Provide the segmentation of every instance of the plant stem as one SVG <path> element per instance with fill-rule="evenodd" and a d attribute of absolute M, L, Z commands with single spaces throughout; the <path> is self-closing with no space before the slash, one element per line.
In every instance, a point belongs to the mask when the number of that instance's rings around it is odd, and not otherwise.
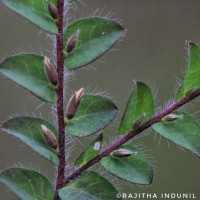
<path fill-rule="evenodd" d="M 145 123 L 138 128 L 133 131 L 130 131 L 128 132 L 116 141 L 116 142 L 106 149 L 100 154 L 94 158 L 84 165 L 76 169 L 67 177 L 65 181 L 65 185 L 67 184 L 76 177 L 87 169 L 92 166 L 103 158 L 107 156 L 113 151 L 121 146 L 132 138 L 152 126 L 152 125 L 161 121 L 163 117 L 164 117 L 169 114 L 175 110 L 179 108 L 183 105 L 200 96 L 200 90 L 198 90 L 194 92 L 189 96 L 181 99 L 176 102 L 173 103 L 168 107 L 155 116 Z"/>
<path fill-rule="evenodd" d="M 65 159 L 65 132 L 64 127 L 65 129 L 64 116 L 63 95 L 63 91 L 64 85 L 63 87 L 64 81 L 64 65 L 63 44 L 63 20 L 64 4 L 64 0 L 59 0 L 57 1 L 57 5 L 58 15 L 59 13 L 57 24 L 58 30 L 58 34 L 56 38 L 57 60 L 57 68 L 59 84 L 58 86 L 57 93 L 58 98 L 57 103 L 57 118 L 58 122 L 59 140 L 59 156 L 58 154 L 59 159 L 59 163 L 57 171 L 57 176 L 56 187 L 54 196 L 54 200 L 59 200 L 58 191 L 63 185 L 64 184 L 65 176 L 65 168 L 66 164 Z"/>

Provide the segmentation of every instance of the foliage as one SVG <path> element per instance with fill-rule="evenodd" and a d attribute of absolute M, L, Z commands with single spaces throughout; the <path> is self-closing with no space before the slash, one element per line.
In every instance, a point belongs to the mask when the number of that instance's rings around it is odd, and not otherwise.
<path fill-rule="evenodd" d="M 54 191 L 53 190 L 53 186 L 45 176 L 35 171 L 27 169 L 21 168 L 10 168 L 0 173 L 0 180 L 14 192 L 23 200 L 41 199 L 42 200 L 52 200 Z"/>
<path fill-rule="evenodd" d="M 117 113 L 117 108 L 113 102 L 106 98 L 98 95 L 93 95 L 85 94 L 81 99 L 80 104 L 73 118 L 69 120 L 67 120 L 66 132 L 72 135 L 79 136 L 79 137 L 84 136 L 86 136 L 95 133 L 104 128 L 109 124 L 111 120 L 113 120 Z"/>
<path fill-rule="evenodd" d="M 98 200 L 115 200 L 116 198 L 117 191 L 111 183 L 110 183 L 103 177 L 97 173 L 93 171 L 86 171 L 73 181 L 67 186 L 63 188 L 59 191 L 59 195 L 61 199 L 62 200 L 74 199 L 75 200 L 83 199 Z"/>
<path fill-rule="evenodd" d="M 188 66 L 181 85 L 175 102 L 163 111 L 154 116 L 154 99 L 151 89 L 147 84 L 137 81 L 128 101 L 119 128 L 120 138 L 110 146 L 106 148 L 102 145 L 105 143 L 103 135 L 104 130 L 113 120 L 118 112 L 118 108 L 111 100 L 104 96 L 84 93 L 84 89 L 75 92 L 68 102 L 65 118 L 63 115 L 64 111 L 63 104 L 63 83 L 64 65 L 67 70 L 74 70 L 84 66 L 94 61 L 111 49 L 113 45 L 119 41 L 125 33 L 124 29 L 119 23 L 106 18 L 96 17 L 82 18 L 63 27 L 63 1 L 49 0 L 34 1 L 30 0 L 1 0 L 5 5 L 40 28 L 55 35 L 57 39 L 57 62 L 45 56 L 26 53 L 7 57 L 0 64 L 0 72 L 5 76 L 26 89 L 48 104 L 57 102 L 58 120 L 58 127 L 51 126 L 52 122 L 37 118 L 29 117 L 18 117 L 10 119 L 3 123 L 1 127 L 5 132 L 21 140 L 32 149 L 56 165 L 58 178 L 55 187 L 44 175 L 32 170 L 21 168 L 11 168 L 0 172 L 0 181 L 12 190 L 20 198 L 26 200 L 53 200 L 82 199 L 97 200 L 116 199 L 117 190 L 107 179 L 96 172 L 87 169 L 100 161 L 102 166 L 110 173 L 119 178 L 132 183 L 146 185 L 151 184 L 153 177 L 153 168 L 149 160 L 143 151 L 132 145 L 124 145 L 127 141 L 151 127 L 162 136 L 197 155 L 200 156 L 200 123 L 189 114 L 183 111 L 174 111 L 200 95 L 200 81 L 199 77 L 200 67 L 200 47 L 193 43 L 189 43 Z M 84 137 L 101 132 L 88 146 L 74 162 L 74 170 L 65 177 L 65 134 L 69 134 L 75 137 Z M 69 5 L 76 0 L 68 0 Z"/>
<path fill-rule="evenodd" d="M 154 110 L 154 102 L 152 93 L 150 88 L 145 84 L 141 82 L 137 82 L 135 87 L 130 97 L 125 111 L 119 128 L 119 132 L 120 134 L 124 134 L 127 132 L 135 129 L 143 123 L 147 121 L 152 117 Z"/>
<path fill-rule="evenodd" d="M 150 162 L 143 152 L 141 151 L 137 148 L 133 146 L 127 145 L 121 147 L 124 149 L 132 150 L 133 154 L 132 155 L 123 157 L 109 156 L 102 159 L 101 162 L 102 166 L 107 170 L 113 174 L 117 176 L 130 182 L 143 185 L 151 183 L 153 178 L 153 167 L 152 167 Z"/>

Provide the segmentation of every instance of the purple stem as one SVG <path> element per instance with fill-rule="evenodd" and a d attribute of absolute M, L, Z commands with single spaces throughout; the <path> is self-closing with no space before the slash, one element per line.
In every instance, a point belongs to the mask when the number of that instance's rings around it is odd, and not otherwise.
<path fill-rule="evenodd" d="M 200 90 L 196 90 L 198 91 L 193 92 L 190 96 L 183 98 L 171 104 L 169 107 L 162 111 L 158 114 L 142 125 L 138 128 L 133 131 L 130 131 L 128 132 L 116 141 L 116 142 L 106 149 L 100 154 L 81 167 L 77 168 L 66 178 L 65 183 L 64 185 L 68 184 L 68 183 L 80 174 L 91 166 L 98 162 L 103 158 L 107 156 L 113 151 L 121 146 L 132 138 L 152 126 L 152 125 L 161 121 L 163 117 L 164 117 L 188 102 L 200 96 Z"/>
<path fill-rule="evenodd" d="M 57 68 L 59 84 L 58 86 L 57 93 L 58 98 L 57 103 L 57 118 L 58 122 L 59 140 L 59 156 L 58 154 L 59 159 L 59 163 L 57 171 L 57 176 L 56 187 L 54 196 L 54 200 L 59 200 L 58 191 L 64 184 L 65 176 L 65 168 L 66 164 L 65 157 L 65 131 L 64 114 L 63 97 L 63 93 L 64 73 L 64 65 L 63 44 L 63 22 L 64 4 L 64 0 L 58 0 L 57 3 L 58 17 L 57 24 L 58 30 L 58 34 L 56 38 L 57 58 Z"/>

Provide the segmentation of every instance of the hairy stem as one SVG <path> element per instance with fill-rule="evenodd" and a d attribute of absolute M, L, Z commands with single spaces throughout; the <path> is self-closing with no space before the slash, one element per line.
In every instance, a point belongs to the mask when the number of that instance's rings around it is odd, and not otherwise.
<path fill-rule="evenodd" d="M 57 179 L 54 200 L 59 200 L 58 191 L 63 185 L 64 184 L 65 176 L 65 164 L 66 166 L 65 157 L 65 132 L 64 127 L 65 129 L 64 116 L 63 96 L 64 80 L 64 65 L 63 44 L 63 20 L 64 4 L 64 0 L 58 0 L 57 3 L 58 15 L 59 13 L 57 24 L 58 30 L 58 34 L 56 38 L 57 60 L 57 68 L 59 84 L 58 86 L 57 93 L 58 98 L 57 103 L 57 118 L 58 122 L 59 140 L 59 156 L 58 154 L 59 159 L 59 163 L 57 171 Z"/>
<path fill-rule="evenodd" d="M 164 117 L 188 102 L 200 96 L 200 90 L 196 90 L 198 91 L 193 92 L 189 97 L 183 98 L 172 104 L 167 108 L 155 116 L 145 123 L 135 130 L 134 131 L 130 131 L 128 132 L 116 141 L 116 142 L 106 149 L 100 154 L 94 158 L 84 165 L 76 169 L 67 177 L 65 181 L 65 185 L 67 184 L 76 177 L 87 169 L 92 166 L 103 158 L 107 156 L 113 151 L 121 146 L 132 138 L 152 126 L 152 125 L 161 121 L 163 117 Z"/>

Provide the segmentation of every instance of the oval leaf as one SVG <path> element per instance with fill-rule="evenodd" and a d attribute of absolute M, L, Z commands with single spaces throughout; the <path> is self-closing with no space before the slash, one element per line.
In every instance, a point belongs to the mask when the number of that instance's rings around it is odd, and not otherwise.
<path fill-rule="evenodd" d="M 7 58 L 0 63 L 0 72 L 10 79 L 27 89 L 32 93 L 34 94 L 43 100 L 52 103 L 57 101 L 57 97 L 55 88 L 48 79 L 45 72 L 44 61 L 44 57 L 42 56 L 31 54 L 18 54 L 20 55 L 15 55 Z"/>
<path fill-rule="evenodd" d="M 18 138 L 35 151 L 49 160 L 56 164 L 58 164 L 58 157 L 56 152 L 55 149 L 51 148 L 46 141 L 41 126 L 42 123 L 44 125 L 53 132 L 56 137 L 57 138 L 58 138 L 58 134 L 55 128 L 50 124 L 44 120 L 36 118 L 28 117 L 16 117 L 18 118 L 14 118 L 7 121 L 2 125 L 2 129 L 6 132 Z"/>
<path fill-rule="evenodd" d="M 119 133 L 121 134 L 125 134 L 127 132 L 131 130 L 133 130 L 139 126 L 143 123 L 149 120 L 152 116 L 154 112 L 154 101 L 152 93 L 150 88 L 145 84 L 141 82 L 136 82 L 136 86 L 133 91 L 130 97 L 125 110 L 119 129 Z"/>
<path fill-rule="evenodd" d="M 101 165 L 107 170 L 114 175 L 120 178 L 133 183 L 145 185 L 151 183 L 153 178 L 153 169 L 150 162 L 144 154 L 144 153 L 135 147 L 126 145 L 127 146 L 122 146 L 121 148 L 130 150 L 135 153 L 134 154 L 127 157 L 120 157 L 108 156 L 102 159 L 101 161 Z"/>
<path fill-rule="evenodd" d="M 24 17 L 34 24 L 43 29 L 49 32 L 56 33 L 58 32 L 57 27 L 54 20 L 53 19 L 50 15 L 48 11 L 47 1 L 45 0 L 36 0 L 38 1 L 32 0 L 2 0 L 3 3 L 12 10 Z M 48 1 L 56 6 L 56 0 L 48 0 Z"/>
<path fill-rule="evenodd" d="M 189 42 L 188 44 L 189 48 L 188 53 L 189 51 L 188 60 L 188 64 L 187 69 L 184 75 L 184 79 L 183 80 L 180 88 L 178 92 L 177 97 L 176 99 L 178 100 L 187 96 L 191 94 L 190 93 L 195 91 L 196 90 L 200 89 L 200 77 L 199 79 L 200 73 L 200 46 L 197 45 L 193 43 Z"/>
<path fill-rule="evenodd" d="M 107 181 L 104 177 L 101 176 L 97 173 L 93 171 L 87 171 L 82 174 L 74 180 L 70 182 L 67 186 L 63 188 L 59 191 L 59 195 L 61 199 L 62 200 L 67 200 L 71 199 L 76 200 L 81 200 L 85 199 L 90 200 L 116 200 L 116 197 L 117 191 L 111 183 Z"/>
<path fill-rule="evenodd" d="M 81 19 L 74 22 L 67 27 L 64 33 L 64 45 L 66 46 L 68 39 L 74 35 L 78 30 L 79 32 L 77 44 L 74 50 L 68 54 L 66 61 L 65 59 L 65 64 L 68 69 L 74 69 L 79 68 L 88 64 L 95 60 L 101 56 L 109 50 L 124 34 L 124 30 L 122 26 L 112 20 L 104 18 L 97 17 L 93 17 L 89 18 Z"/>
<path fill-rule="evenodd" d="M 90 144 L 87 148 L 77 159 L 74 164 L 76 166 L 81 166 L 85 164 L 98 155 L 101 151 L 102 144 L 103 140 L 103 134 L 101 133 L 94 141 L 90 143 Z"/>
<path fill-rule="evenodd" d="M 158 133 L 164 137 L 179 145 L 184 148 L 189 150 L 195 154 L 200 157 L 200 125 L 190 114 L 183 112 L 174 112 L 174 114 L 179 115 L 183 116 L 182 117 L 173 121 L 164 121 L 153 125 L 152 128 Z"/>
<path fill-rule="evenodd" d="M 54 195 L 54 191 L 52 185 L 46 177 L 39 173 L 35 171 L 22 168 L 10 168 L 0 173 L 0 181 L 3 183 L 15 193 L 20 199 L 25 200 L 52 200 Z"/>
<path fill-rule="evenodd" d="M 98 95 L 93 95 L 85 94 L 81 99 L 80 104 L 76 113 L 74 117 L 70 120 L 68 120 L 66 128 L 67 133 L 72 135 L 81 137 L 82 136 L 86 136 L 95 133 L 104 128 L 114 119 L 117 113 L 117 108 L 115 104 L 113 102 L 106 98 Z"/>

